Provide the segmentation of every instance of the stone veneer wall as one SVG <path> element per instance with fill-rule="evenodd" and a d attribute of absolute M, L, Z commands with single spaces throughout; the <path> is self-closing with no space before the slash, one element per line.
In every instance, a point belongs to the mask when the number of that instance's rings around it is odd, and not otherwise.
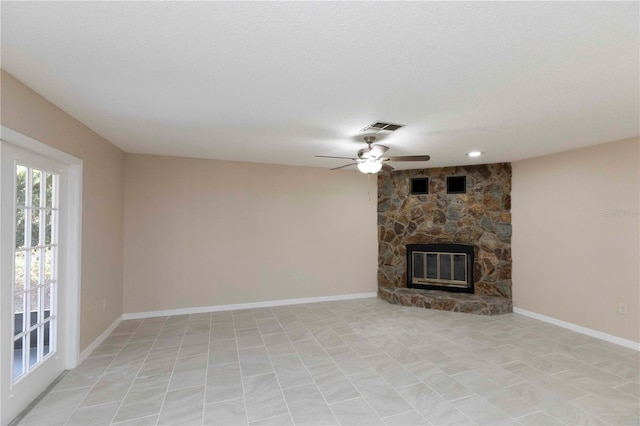
<path fill-rule="evenodd" d="M 511 165 L 507 163 L 399 171 L 378 174 L 378 220 L 379 254 L 378 284 L 384 294 L 395 288 L 406 288 L 406 244 L 451 243 L 473 245 L 475 249 L 474 278 L 475 294 L 479 296 L 495 296 L 512 300 L 511 215 Z M 446 194 L 446 176 L 466 176 L 467 194 Z M 429 177 L 429 195 L 410 195 L 410 178 Z"/>

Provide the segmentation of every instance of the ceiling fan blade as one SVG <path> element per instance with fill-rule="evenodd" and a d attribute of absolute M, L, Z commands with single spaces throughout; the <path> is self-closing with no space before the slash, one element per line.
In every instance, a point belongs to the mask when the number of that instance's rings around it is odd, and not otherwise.
<path fill-rule="evenodd" d="M 374 145 L 369 152 L 369 157 L 378 158 L 380 158 L 389 148 L 385 146 L 381 145 Z"/>
<path fill-rule="evenodd" d="M 383 163 L 382 166 L 382 171 L 387 172 L 393 171 L 394 169 L 393 167 L 386 163 Z"/>
<path fill-rule="evenodd" d="M 383 160 L 394 161 L 405 161 L 409 162 L 416 161 L 429 161 L 431 156 L 427 155 L 416 155 L 414 156 L 402 156 L 388 157 Z"/>
<path fill-rule="evenodd" d="M 345 165 L 330 169 L 331 170 L 336 170 L 348 167 L 354 165 L 359 164 L 357 163 L 351 163 L 346 165 Z"/>
<path fill-rule="evenodd" d="M 325 158 L 340 159 L 357 160 L 357 158 L 347 157 L 329 156 L 317 155 L 314 157 L 319 158 Z"/>

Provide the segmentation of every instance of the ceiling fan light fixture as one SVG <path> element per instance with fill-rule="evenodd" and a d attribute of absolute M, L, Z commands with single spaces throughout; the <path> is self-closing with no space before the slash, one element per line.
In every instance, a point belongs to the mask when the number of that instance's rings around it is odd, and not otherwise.
<path fill-rule="evenodd" d="M 381 170 L 382 166 L 382 162 L 378 161 L 374 159 L 368 159 L 364 161 L 359 162 L 357 166 L 360 172 L 367 174 L 373 174 L 377 173 Z"/>
<path fill-rule="evenodd" d="M 478 157 L 484 154 L 480 151 L 471 151 L 467 153 L 468 158 L 469 157 Z"/>

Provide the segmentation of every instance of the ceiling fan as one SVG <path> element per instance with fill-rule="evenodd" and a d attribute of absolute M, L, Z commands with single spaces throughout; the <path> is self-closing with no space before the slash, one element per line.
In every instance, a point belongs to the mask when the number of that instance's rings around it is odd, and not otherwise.
<path fill-rule="evenodd" d="M 326 158 L 347 159 L 355 162 L 330 169 L 335 170 L 357 165 L 360 172 L 367 174 L 373 174 L 377 173 L 381 170 L 386 171 L 391 171 L 395 169 L 387 163 L 390 162 L 399 162 L 430 161 L 430 155 L 399 156 L 387 157 L 381 157 L 390 148 L 382 145 L 373 145 L 376 138 L 375 136 L 365 136 L 364 141 L 369 147 L 358 150 L 356 158 L 348 157 L 324 156 L 320 155 L 314 156 L 320 158 Z"/>

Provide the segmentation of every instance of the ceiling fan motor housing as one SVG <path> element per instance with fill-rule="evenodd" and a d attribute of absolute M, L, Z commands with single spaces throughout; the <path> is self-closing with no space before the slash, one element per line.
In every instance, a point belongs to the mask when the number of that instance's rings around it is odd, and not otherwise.
<path fill-rule="evenodd" d="M 371 147 L 369 146 L 370 147 L 360 149 L 357 154 L 359 159 L 365 159 L 370 158 Z"/>

